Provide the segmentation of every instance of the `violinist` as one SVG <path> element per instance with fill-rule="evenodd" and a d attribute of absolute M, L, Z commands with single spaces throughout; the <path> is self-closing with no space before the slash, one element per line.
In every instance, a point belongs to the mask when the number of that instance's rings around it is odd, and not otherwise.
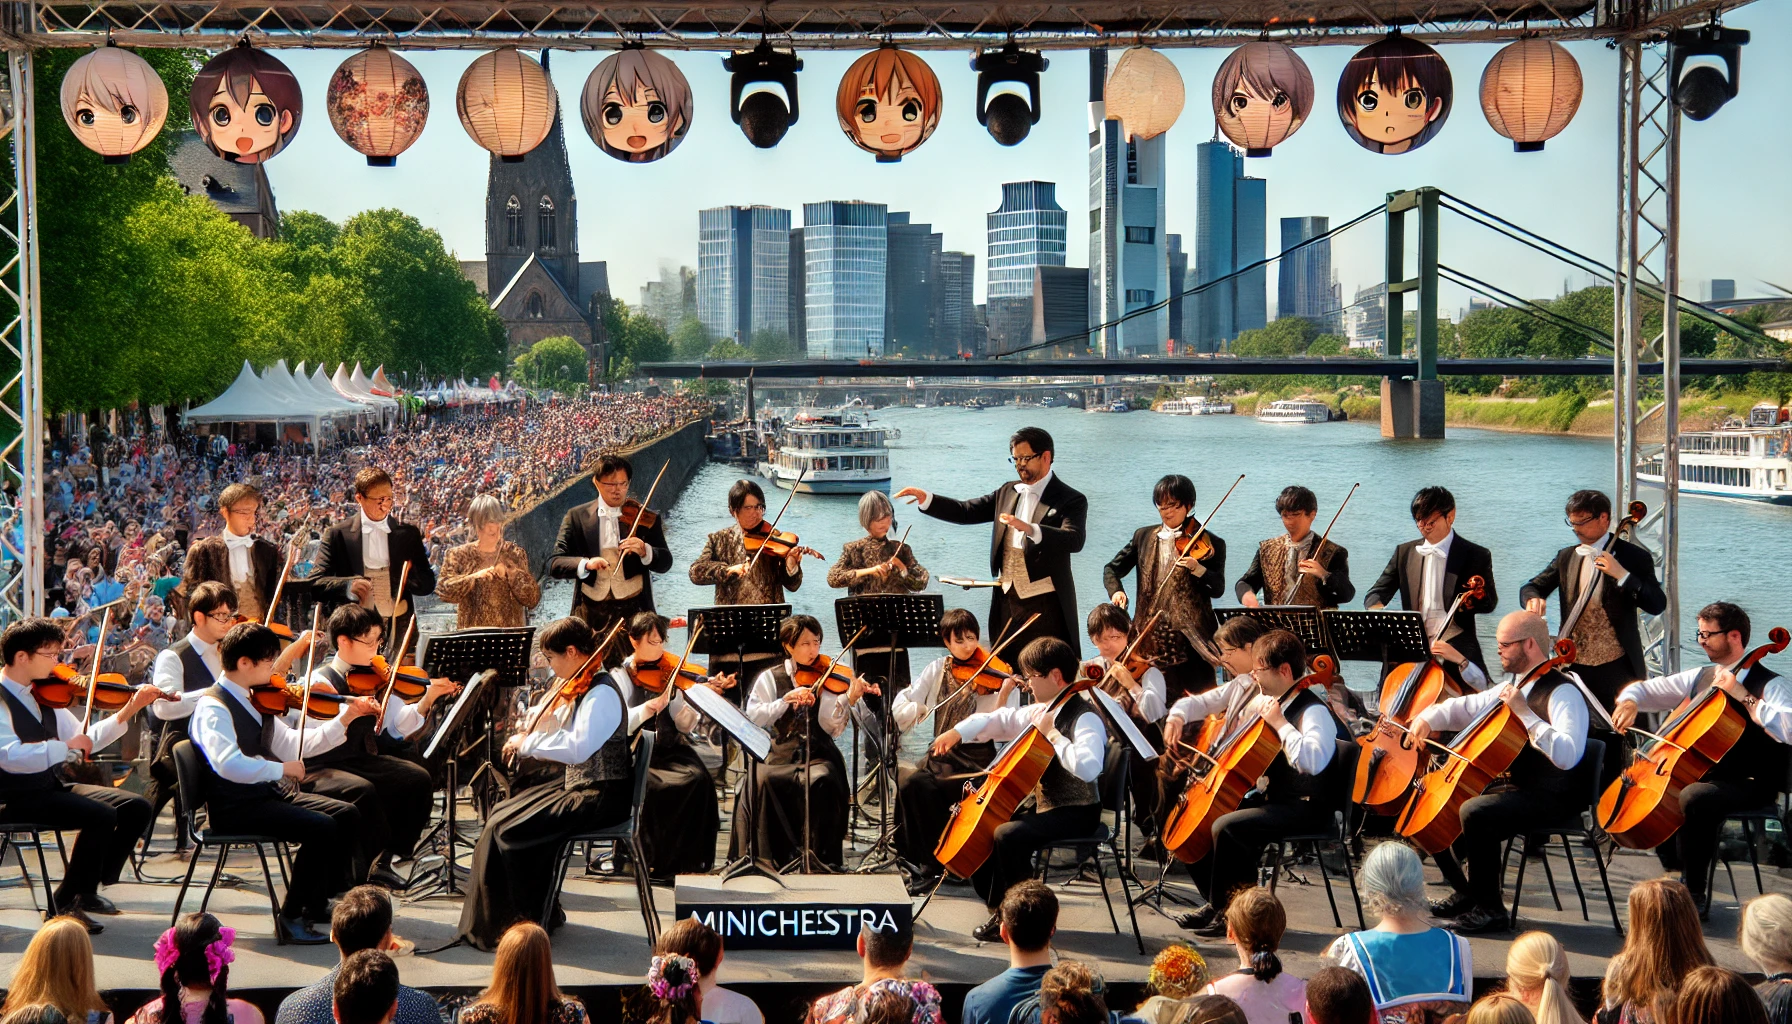
<path fill-rule="evenodd" d="M 943 612 L 938 635 L 949 653 L 924 667 L 915 681 L 893 697 L 890 716 L 899 734 L 910 732 L 932 715 L 932 735 L 936 737 L 958 725 L 967 716 L 1004 707 L 1019 707 L 1020 699 L 1006 661 L 992 659 L 979 642 L 979 623 L 968 609 L 956 608 Z M 904 861 L 918 870 L 910 885 L 917 892 L 930 889 L 942 870 L 932 853 L 963 787 L 961 776 L 980 771 L 994 761 L 997 753 L 993 742 L 962 743 L 944 755 L 925 754 L 915 766 L 898 768 L 896 797 L 897 851 Z"/>
<path fill-rule="evenodd" d="M 182 580 L 176 589 L 177 604 L 190 604 L 199 585 L 212 581 L 228 587 L 237 595 L 237 611 L 249 619 L 261 622 L 278 587 L 285 598 L 298 597 L 291 582 L 279 588 L 280 577 L 285 567 L 278 545 L 254 534 L 263 500 L 256 487 L 241 482 L 229 485 L 219 494 L 217 506 L 224 525 L 221 533 L 194 542 L 187 556 Z M 191 711 L 189 704 L 181 718 Z"/>
<path fill-rule="evenodd" d="M 732 485 L 728 493 L 728 508 L 736 524 L 708 535 L 699 556 L 690 564 L 689 577 L 693 584 L 714 586 L 715 605 L 784 604 L 786 591 L 799 590 L 803 580 L 801 559 L 810 549 L 793 546 L 785 557 L 777 557 L 769 548 L 757 556 L 749 548 L 749 535 L 767 533 L 765 494 L 757 483 L 743 479 Z M 749 656 L 742 667 L 742 676 L 764 669 L 776 656 Z"/>
<path fill-rule="evenodd" d="M 654 813 L 638 823 L 650 878 L 669 885 L 679 873 L 706 873 L 712 869 L 720 818 L 715 784 L 701 758 L 685 737 L 699 725 L 700 712 L 681 692 L 689 685 L 705 685 L 722 694 L 737 684 L 733 674 L 710 675 L 687 663 L 676 682 L 670 677 L 680 658 L 664 649 L 669 620 L 651 611 L 638 611 L 629 621 L 626 632 L 633 651 L 612 673 L 628 705 L 628 731 L 631 735 L 646 727 L 656 735 L 646 798 Z"/>
<path fill-rule="evenodd" d="M 629 748 L 627 701 L 613 676 L 590 662 L 600 646 L 599 638 L 583 620 L 569 616 L 546 625 L 539 635 L 539 646 L 557 682 L 549 689 L 550 712 L 539 717 L 532 732 L 511 734 L 502 746 L 504 759 L 532 758 L 566 765 L 564 776 L 519 791 L 492 807 L 475 848 L 470 890 L 462 906 L 458 937 L 481 951 L 492 951 L 507 928 L 520 918 L 538 922 L 551 929 L 564 921 L 564 912 L 557 905 L 549 922 L 539 922 L 561 846 L 569 836 L 615 825 L 630 814 L 632 759 Z"/>
<path fill-rule="evenodd" d="M 412 616 L 411 602 L 415 597 L 433 593 L 438 584 L 418 527 L 398 521 L 393 514 L 396 500 L 391 476 L 383 469 L 367 466 L 354 475 L 353 488 L 358 514 L 329 528 L 324 535 L 308 582 L 319 600 L 354 603 L 375 610 L 386 624 L 386 638 L 389 643 L 403 636 Z M 402 660 L 403 652 L 388 652 Z M 398 593 L 402 579 L 405 593 Z"/>
<path fill-rule="evenodd" d="M 1639 711 L 1667 711 L 1711 688 L 1721 689 L 1746 709 L 1747 719 L 1742 736 L 1703 778 L 1681 789 L 1678 802 L 1685 819 L 1675 835 L 1655 849 L 1665 869 L 1679 871 L 1696 904 L 1708 911 L 1706 881 L 1723 819 L 1727 813 L 1774 803 L 1785 779 L 1792 740 L 1792 684 L 1758 662 L 1738 680 L 1734 670 L 1747 653 L 1752 623 L 1744 610 L 1730 602 L 1714 602 L 1699 610 L 1697 639 L 1712 664 L 1634 683 L 1620 691 L 1613 719 L 1619 730 L 1629 730 Z"/>
<path fill-rule="evenodd" d="M 1166 687 L 1164 674 L 1135 651 L 1125 663 L 1115 664 L 1127 651 L 1133 622 L 1124 610 L 1111 603 L 1101 603 L 1091 610 L 1086 621 L 1087 633 L 1099 654 L 1082 664 L 1084 676 L 1105 681 L 1103 687 L 1127 711 L 1136 726 L 1156 746 L 1161 746 L 1161 723 L 1166 713 Z M 1121 757 L 1130 757 L 1129 782 L 1136 820 L 1147 825 L 1153 821 L 1156 802 L 1155 769 L 1121 736 L 1111 733 L 1104 768 L 1104 780 L 1110 778 Z M 1109 787 L 1102 796 L 1112 794 Z"/>
<path fill-rule="evenodd" d="M 548 571 L 553 578 L 577 579 L 570 614 L 587 622 L 600 637 L 619 620 L 626 621 L 640 611 L 654 611 L 651 574 L 670 571 L 673 561 L 658 514 L 629 499 L 633 465 L 622 455 L 606 454 L 599 459 L 592 476 L 597 499 L 570 509 L 563 518 Z M 623 652 L 618 644 L 606 655 L 611 667 L 621 663 Z"/>
<path fill-rule="evenodd" d="M 1052 841 L 1090 834 L 1101 819 L 1098 786 L 1109 734 L 1095 703 L 1080 692 L 1071 694 L 1051 719 L 1046 737 L 1055 752 L 1033 792 L 1034 810 L 1019 812 L 995 830 L 993 850 L 971 879 L 990 911 L 991 917 L 972 932 L 980 942 L 1000 941 L 1000 905 L 1009 888 L 1032 877 L 1032 859 L 1036 852 Z M 1003 743 L 1017 740 L 1066 689 L 1078 684 L 1079 663 L 1075 650 L 1057 637 L 1039 637 L 1027 643 L 1018 658 L 1022 683 L 1035 702 L 1021 707 L 1009 704 L 969 715 L 934 739 L 931 756 L 944 757 L 964 743 Z"/>
<path fill-rule="evenodd" d="M 122 789 L 64 782 L 57 769 L 72 755 L 89 756 L 122 737 L 135 713 L 163 695 L 152 686 L 139 687 L 123 708 L 107 718 L 93 718 L 83 734 L 83 718 L 69 709 L 44 706 L 33 684 L 53 678 L 65 640 L 61 627 L 49 618 L 33 617 L 16 621 L 0 633 L 0 693 L 7 714 L 0 715 L 0 823 L 30 823 L 54 829 L 80 832 L 68 857 L 64 878 L 55 891 L 52 912 L 77 917 L 92 935 L 102 929 L 89 915 L 120 913 L 98 890 L 100 884 L 113 885 L 150 819 L 150 803 Z"/>
<path fill-rule="evenodd" d="M 175 699 L 156 703 L 150 707 L 160 726 L 160 737 L 150 764 L 144 794 L 152 809 L 146 835 L 153 834 L 155 821 L 169 801 L 178 798 L 173 753 L 174 744 L 189 737 L 190 718 L 200 694 L 214 684 L 224 669 L 217 645 L 236 622 L 237 596 L 227 584 L 212 579 L 198 583 L 187 595 L 185 605 L 191 628 L 186 637 L 158 653 L 152 667 L 152 684 Z M 189 841 L 185 828 L 174 828 L 178 850 L 185 850 Z"/>
<path fill-rule="evenodd" d="M 745 853 L 748 828 L 757 830 L 759 855 L 781 865 L 812 853 L 823 865 L 840 865 L 847 824 L 849 780 L 843 756 L 834 740 L 845 731 L 851 706 L 878 689 L 822 656 L 823 629 L 815 617 L 798 613 L 780 623 L 779 636 L 786 658 L 756 677 L 745 705 L 748 719 L 773 733 L 772 753 L 756 771 L 756 784 L 739 788 L 730 841 L 730 859 Z"/>
<path fill-rule="evenodd" d="M 1574 815 L 1589 805 L 1591 794 L 1573 784 L 1572 774 L 1585 753 L 1590 710 L 1581 690 L 1567 674 L 1553 668 L 1522 688 L 1515 684 L 1551 657 L 1551 638 L 1544 618 L 1528 611 L 1515 611 L 1502 618 L 1496 634 L 1500 664 L 1515 681 L 1439 702 L 1419 713 L 1410 729 L 1414 742 L 1423 743 L 1437 734 L 1461 730 L 1496 703 L 1503 702 L 1525 727 L 1529 741 L 1508 770 L 1509 784 L 1468 800 L 1460 810 L 1462 833 L 1450 849 L 1436 857 L 1440 869 L 1455 891 L 1451 897 L 1431 902 L 1434 916 L 1455 921 L 1449 927 L 1463 935 L 1508 930 L 1510 923 L 1502 899 L 1502 852 L 1505 841 L 1525 835 L 1530 827 Z"/>
<path fill-rule="evenodd" d="M 1318 511 L 1315 492 L 1301 485 L 1285 487 L 1274 504 L 1286 532 L 1261 541 L 1250 565 L 1234 587 L 1236 595 L 1247 608 L 1262 605 L 1299 605 L 1333 609 L 1353 600 L 1356 589 L 1349 578 L 1348 551 L 1327 536 L 1321 546 L 1321 536 L 1312 530 Z"/>
<path fill-rule="evenodd" d="M 1476 633 L 1475 616 L 1492 611 L 1497 605 L 1490 551 L 1459 536 L 1453 528 L 1457 513 L 1453 494 L 1439 485 L 1421 488 L 1411 501 L 1411 514 L 1421 539 L 1399 544 L 1381 574 L 1363 598 L 1366 609 L 1381 609 L 1398 594 L 1403 610 L 1422 612 L 1433 655 L 1471 689 L 1478 690 L 1487 686 L 1486 666 Z M 1465 597 L 1452 618 L 1448 611 L 1466 581 L 1478 575 L 1485 584 L 1481 598 Z"/>
<path fill-rule="evenodd" d="M 1211 648 L 1217 622 L 1211 602 L 1224 594 L 1226 546 L 1222 538 L 1205 532 L 1185 556 L 1180 551 L 1202 524 L 1191 515 L 1196 499 L 1196 487 L 1187 476 L 1173 474 L 1162 477 L 1154 487 L 1152 496 L 1161 524 L 1139 528 L 1103 570 L 1104 587 L 1114 606 L 1131 612 L 1134 621 L 1143 622 L 1158 614 L 1153 634 L 1140 649 L 1165 677 L 1167 699 L 1174 701 L 1188 694 L 1214 688 L 1215 667 L 1198 651 Z M 1136 569 L 1136 606 L 1129 606 L 1123 582 Z"/>
<path fill-rule="evenodd" d="M 256 706 L 249 692 L 272 681 L 281 641 L 271 630 L 254 622 L 234 626 L 220 642 L 219 649 L 225 668 L 218 682 L 201 695 L 192 714 L 191 738 L 207 767 L 202 784 L 211 828 L 226 833 L 268 835 L 300 846 L 292 861 L 279 923 L 283 941 L 317 945 L 328 941 L 329 897 L 350 887 L 349 860 L 365 821 L 353 804 L 319 793 L 301 791 L 298 784 L 307 774 L 302 754 L 339 742 L 345 728 L 378 712 L 372 700 L 354 699 L 328 721 L 306 723 L 301 752 L 299 728 L 282 717 L 265 716 Z"/>

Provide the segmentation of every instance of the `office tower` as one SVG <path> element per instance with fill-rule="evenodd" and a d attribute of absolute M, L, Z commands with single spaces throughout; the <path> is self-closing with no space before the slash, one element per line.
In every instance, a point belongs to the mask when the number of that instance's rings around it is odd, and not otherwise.
<path fill-rule="evenodd" d="M 939 287 L 935 290 L 938 297 L 938 323 L 936 331 L 936 348 L 941 356 L 982 355 L 972 347 L 974 319 L 974 255 L 960 252 L 943 252 L 940 258 Z"/>
<path fill-rule="evenodd" d="M 789 328 L 788 337 L 797 353 L 805 352 L 806 263 L 802 228 L 794 228 L 789 232 L 788 253 L 788 284 L 787 317 Z"/>
<path fill-rule="evenodd" d="M 1297 249 L 1302 244 L 1328 232 L 1329 219 L 1325 217 L 1286 217 L 1280 219 L 1282 256 L 1278 263 L 1278 292 L 1277 317 L 1298 317 L 1314 323 L 1322 333 L 1338 333 L 1341 329 L 1337 298 L 1334 288 L 1330 238 L 1322 239 Z"/>
<path fill-rule="evenodd" d="M 1735 283 L 1734 279 L 1712 279 L 1706 282 L 1704 299 L 1709 302 L 1726 302 L 1733 301 L 1736 297 Z"/>
<path fill-rule="evenodd" d="M 656 281 L 649 281 L 640 288 L 641 310 L 670 331 L 686 318 L 697 314 L 696 288 L 697 272 L 688 266 L 675 266 L 667 260 L 660 264 L 660 278 Z"/>
<path fill-rule="evenodd" d="M 1354 303 L 1345 313 L 1346 332 L 1351 348 L 1362 348 L 1385 352 L 1386 328 L 1386 283 L 1378 283 L 1357 289 Z"/>
<path fill-rule="evenodd" d="M 1030 343 L 1032 330 L 1034 267 L 1066 265 L 1068 214 L 1057 203 L 1054 183 L 1041 181 L 1004 182 L 1001 206 L 987 215 L 988 256 L 986 293 L 991 347 L 998 352 L 1011 351 Z"/>
<path fill-rule="evenodd" d="M 885 204 L 856 201 L 832 201 L 804 204 L 803 240 L 805 271 L 805 338 L 807 354 L 813 358 L 865 358 L 882 356 L 885 346 L 886 273 L 888 261 L 887 209 Z"/>
<path fill-rule="evenodd" d="M 1122 317 L 1165 299 L 1168 291 L 1168 258 L 1165 225 L 1165 155 L 1168 133 L 1149 139 L 1125 140 L 1119 121 L 1106 120 L 1104 92 L 1108 66 L 1106 49 L 1090 50 L 1090 226 L 1089 291 L 1090 345 L 1098 354 L 1109 357 L 1162 351 L 1168 332 L 1168 309 L 1164 306 L 1120 322 Z"/>
<path fill-rule="evenodd" d="M 698 317 L 712 338 L 737 338 L 743 345 L 750 345 L 754 331 L 767 330 L 782 334 L 788 332 L 789 250 L 790 210 L 763 206 L 726 206 L 699 211 L 699 242 L 697 295 Z"/>
<path fill-rule="evenodd" d="M 1184 324 L 1186 310 L 1190 307 L 1182 295 L 1188 286 L 1188 255 L 1182 248 L 1182 236 L 1178 234 L 1167 234 L 1169 303 L 1168 310 L 1168 338 L 1181 347 L 1188 339 Z"/>
<path fill-rule="evenodd" d="M 1079 333 L 1089 324 L 1089 272 L 1087 268 L 1064 267 L 1042 265 L 1035 268 L 1032 344 L 1038 347 L 1039 357 L 1066 356 L 1078 354 L 1086 344 L 1086 335 Z"/>
<path fill-rule="evenodd" d="M 1198 285 L 1219 282 L 1202 290 L 1194 303 L 1195 322 L 1192 339 L 1199 351 L 1214 352 L 1242 331 L 1264 327 L 1267 321 L 1267 274 L 1264 265 L 1238 274 L 1241 269 L 1263 262 L 1266 254 L 1266 181 L 1243 175 L 1244 157 L 1227 142 L 1216 140 L 1197 145 L 1197 230 L 1194 260 Z"/>
<path fill-rule="evenodd" d="M 944 236 L 932 231 L 930 224 L 913 224 L 907 212 L 892 212 L 887 215 L 888 257 L 887 261 L 885 319 L 885 347 L 891 352 L 904 351 L 916 357 L 937 354 L 935 326 L 940 298 L 936 287 Z"/>

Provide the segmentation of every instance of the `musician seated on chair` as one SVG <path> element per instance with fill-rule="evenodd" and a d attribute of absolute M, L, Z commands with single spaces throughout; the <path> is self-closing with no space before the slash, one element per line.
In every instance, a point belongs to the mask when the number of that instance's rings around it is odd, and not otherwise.
<path fill-rule="evenodd" d="M 1255 664 L 1251 675 L 1260 694 L 1245 704 L 1227 733 L 1251 727 L 1259 718 L 1276 731 L 1281 747 L 1263 777 L 1268 781 L 1255 798 L 1248 796 L 1240 808 L 1214 820 L 1210 853 L 1187 867 L 1192 880 L 1209 902 L 1206 907 L 1178 919 L 1178 924 L 1204 937 L 1217 938 L 1226 935 L 1226 910 L 1234 893 L 1255 884 L 1258 865 L 1266 848 L 1286 836 L 1322 831 L 1332 822 L 1335 808 L 1321 798 L 1337 790 L 1346 766 L 1335 757 L 1337 742 L 1350 736 L 1347 729 L 1315 687 L 1303 687 L 1289 696 L 1307 672 L 1306 651 L 1299 637 L 1285 630 L 1269 630 L 1252 645 Z"/>
<path fill-rule="evenodd" d="M 1243 714 L 1246 706 L 1259 692 L 1254 681 L 1255 644 L 1269 629 L 1254 618 L 1238 616 L 1218 626 L 1213 638 L 1228 680 L 1215 688 L 1181 697 L 1169 710 L 1163 722 L 1163 753 L 1156 766 L 1158 786 L 1158 834 L 1162 836 L 1164 823 L 1191 779 L 1190 771 L 1201 764 L 1202 738 L 1209 745 Z"/>
<path fill-rule="evenodd" d="M 1665 869 L 1681 871 L 1681 878 L 1699 906 L 1705 907 L 1708 874 L 1725 814 L 1773 805 L 1786 779 L 1792 731 L 1792 685 L 1762 664 L 1754 665 L 1739 680 L 1734 671 L 1747 653 L 1751 624 L 1748 614 L 1735 604 L 1717 601 L 1699 610 L 1697 638 L 1712 664 L 1634 683 L 1620 691 L 1613 717 L 1619 731 L 1629 730 L 1639 711 L 1667 711 L 1716 687 L 1745 707 L 1748 719 L 1741 737 L 1702 779 L 1681 789 L 1678 802 L 1685 819 L 1678 833 L 1655 850 Z"/>
<path fill-rule="evenodd" d="M 1037 722 L 1055 752 L 1032 793 L 1036 809 L 1019 813 L 993 831 L 993 850 L 971 879 L 992 915 L 972 933 L 978 941 L 1000 941 L 999 909 L 1008 888 L 1033 876 L 1033 855 L 1051 842 L 1090 836 L 1101 821 L 1098 781 L 1106 753 L 1107 729 L 1093 701 L 1080 693 L 1069 696 L 1053 718 L 1042 714 L 1064 690 L 1076 681 L 1079 665 L 1076 652 L 1064 640 L 1049 636 L 1032 639 L 1018 656 L 1023 683 L 1036 702 L 1022 707 L 1005 707 L 970 715 L 935 740 L 931 753 L 943 757 L 961 743 L 1015 741 Z"/>
<path fill-rule="evenodd" d="M 1502 701 L 1525 727 L 1529 740 L 1508 771 L 1509 785 L 1499 785 L 1464 803 L 1460 811 L 1462 833 L 1450 849 L 1436 857 L 1440 869 L 1455 891 L 1449 898 L 1431 902 L 1435 917 L 1455 920 L 1449 927 L 1463 935 L 1507 930 L 1511 925 L 1503 901 L 1503 848 L 1506 840 L 1525 836 L 1528 828 L 1547 825 L 1575 814 L 1589 805 L 1591 792 L 1573 777 L 1587 747 L 1589 706 L 1576 680 L 1555 668 L 1521 688 L 1516 683 L 1549 658 L 1552 644 L 1545 619 L 1529 611 L 1515 611 L 1502 618 L 1496 634 L 1499 662 L 1513 679 L 1499 686 L 1442 701 L 1417 715 L 1411 731 L 1414 742 L 1425 742 L 1437 734 L 1461 730 Z"/>
<path fill-rule="evenodd" d="M 1155 748 L 1161 746 L 1161 723 L 1166 713 L 1166 678 L 1157 666 L 1147 663 L 1137 650 L 1125 663 L 1115 664 L 1127 652 L 1134 623 L 1126 611 L 1114 603 L 1101 603 L 1092 608 L 1086 619 L 1086 632 L 1099 653 L 1081 666 L 1084 675 L 1103 680 L 1102 688 L 1117 700 L 1139 730 Z M 1134 819 L 1149 833 L 1156 809 L 1155 768 L 1121 736 L 1112 734 L 1103 774 L 1102 796 L 1104 805 L 1111 800 L 1120 758 L 1130 758 L 1127 784 L 1132 796 Z M 1136 678 L 1132 671 L 1142 667 Z"/>

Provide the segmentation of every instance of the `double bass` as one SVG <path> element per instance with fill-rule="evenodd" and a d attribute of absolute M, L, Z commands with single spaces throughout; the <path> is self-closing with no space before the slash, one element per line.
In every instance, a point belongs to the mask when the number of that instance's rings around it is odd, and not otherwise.
<path fill-rule="evenodd" d="M 1698 781 L 1722 759 L 1742 736 L 1748 723 L 1748 710 L 1724 691 L 1712 686 L 1682 702 L 1657 735 L 1633 729 L 1655 741 L 1636 753 L 1634 762 L 1602 793 L 1595 818 L 1619 846 L 1641 850 L 1652 849 L 1671 838 L 1685 822 L 1678 799 L 1682 788 Z M 1769 642 L 1748 653 L 1737 665 L 1733 673 L 1739 678 L 1766 656 L 1784 651 L 1792 640 L 1792 635 L 1782 626 L 1769 631 Z"/>

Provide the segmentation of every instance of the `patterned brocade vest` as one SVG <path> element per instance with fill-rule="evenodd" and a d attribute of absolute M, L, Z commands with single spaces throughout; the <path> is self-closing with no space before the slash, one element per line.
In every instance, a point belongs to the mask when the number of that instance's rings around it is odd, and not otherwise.
<path fill-rule="evenodd" d="M 1292 594 L 1288 592 L 1288 581 L 1284 577 L 1289 545 L 1286 534 L 1282 534 L 1262 541 L 1259 548 L 1259 561 L 1267 597 L 1266 604 L 1319 606 L 1320 602 L 1318 578 L 1310 575 L 1300 580 L 1298 590 Z M 1336 557 L 1337 545 L 1328 541 L 1318 562 L 1329 571 Z M 1314 547 L 1319 546 L 1315 539 Z"/>
<path fill-rule="evenodd" d="M 615 731 L 586 761 L 567 766 L 564 777 L 565 789 L 570 790 L 597 788 L 605 783 L 631 778 L 632 760 L 627 729 L 627 703 L 613 680 L 605 675 L 600 677 L 580 700 L 580 704 L 595 697 L 601 688 L 608 688 L 616 697 L 621 712 Z M 576 705 L 572 714 L 577 715 L 579 709 Z"/>

